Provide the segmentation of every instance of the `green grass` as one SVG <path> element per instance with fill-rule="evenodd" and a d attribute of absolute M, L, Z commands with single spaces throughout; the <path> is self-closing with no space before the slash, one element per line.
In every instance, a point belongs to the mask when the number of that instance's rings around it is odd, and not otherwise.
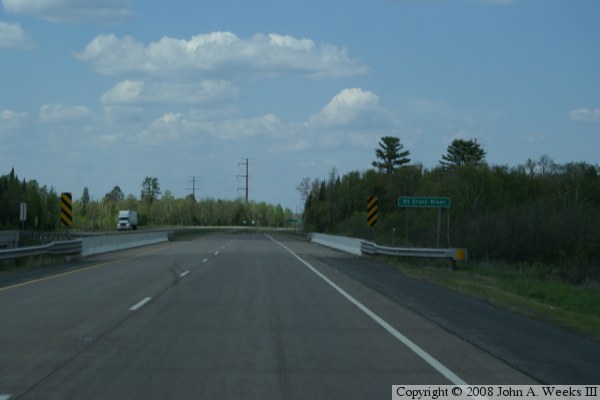
<path fill-rule="evenodd" d="M 391 259 L 387 260 L 406 275 L 470 295 L 479 298 L 497 306 L 531 317 L 551 322 L 588 335 L 596 339 L 600 339 L 600 285 L 596 282 L 587 282 L 577 285 L 554 280 L 534 277 L 530 270 L 521 266 L 512 266 L 505 264 L 474 264 L 470 263 L 460 264 L 457 271 L 450 271 L 447 263 L 424 263 L 422 259 L 410 264 L 405 260 Z"/>
<path fill-rule="evenodd" d="M 5 260 L 0 260 L 0 277 L 8 276 L 17 273 L 29 270 L 41 268 L 47 266 L 58 264 L 65 263 L 73 258 L 69 256 L 37 255 L 37 256 L 24 257 L 20 258 Z"/>

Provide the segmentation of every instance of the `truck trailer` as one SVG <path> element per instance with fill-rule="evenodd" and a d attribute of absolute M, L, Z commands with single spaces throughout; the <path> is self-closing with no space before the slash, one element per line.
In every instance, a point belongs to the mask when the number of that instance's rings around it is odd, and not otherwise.
<path fill-rule="evenodd" d="M 119 231 L 124 230 L 136 230 L 138 223 L 138 216 L 137 211 L 127 210 L 120 210 L 118 214 L 118 221 L 117 228 Z"/>

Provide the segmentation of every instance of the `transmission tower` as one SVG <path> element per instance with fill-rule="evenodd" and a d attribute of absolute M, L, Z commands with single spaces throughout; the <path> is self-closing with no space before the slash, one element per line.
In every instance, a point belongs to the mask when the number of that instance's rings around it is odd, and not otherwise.
<path fill-rule="evenodd" d="M 186 190 L 191 190 L 193 199 L 196 200 L 195 191 L 196 193 L 196 176 L 192 176 L 187 182 L 191 182 L 192 183 L 192 187 L 190 188 L 186 188 Z"/>
<path fill-rule="evenodd" d="M 245 166 L 245 174 L 243 175 L 237 175 L 238 178 L 242 177 L 245 178 L 245 188 L 242 188 L 238 187 L 238 190 L 245 190 L 245 202 L 248 203 L 248 188 L 249 168 L 249 160 L 247 159 L 246 158 L 245 162 L 239 162 L 238 164 L 238 168 L 241 166 Z"/>

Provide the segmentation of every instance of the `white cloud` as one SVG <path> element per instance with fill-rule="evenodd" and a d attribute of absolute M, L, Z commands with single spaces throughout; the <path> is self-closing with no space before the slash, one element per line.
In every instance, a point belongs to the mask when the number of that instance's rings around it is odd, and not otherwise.
<path fill-rule="evenodd" d="M 275 114 L 266 114 L 266 115 L 248 118 L 239 118 L 219 121 L 211 124 L 207 131 L 217 138 L 227 140 L 233 140 L 243 138 L 262 136 L 266 136 L 272 138 L 276 138 L 285 134 L 286 126 Z"/>
<path fill-rule="evenodd" d="M 269 153 L 273 154 L 280 153 L 284 153 L 297 152 L 306 150 L 310 148 L 310 143 L 306 139 L 302 139 L 296 142 L 286 143 L 276 143 L 272 145 L 269 149 Z"/>
<path fill-rule="evenodd" d="M 143 115 L 143 109 L 138 107 L 126 106 L 104 106 L 104 116 L 107 122 L 115 122 L 135 120 L 139 119 L 139 117 Z"/>
<path fill-rule="evenodd" d="M 54 22 L 69 22 L 73 23 L 94 22 L 112 22 L 122 20 L 133 16 L 133 11 L 129 0 L 2 0 L 4 8 L 7 12 L 38 18 Z"/>
<path fill-rule="evenodd" d="M 226 103 L 228 104 L 221 104 L 217 107 L 205 107 L 192 109 L 188 113 L 190 119 L 199 121 L 218 120 L 228 119 L 239 114 L 239 109 L 232 104 Z"/>
<path fill-rule="evenodd" d="M 3 110 L 0 114 L 0 134 L 9 134 L 14 132 L 20 129 L 27 118 L 27 114 L 24 112 L 19 113 L 11 110 Z"/>
<path fill-rule="evenodd" d="M 377 107 L 379 100 L 377 96 L 370 92 L 357 88 L 343 89 L 339 94 L 338 94 L 324 107 L 320 113 L 312 115 L 309 120 L 310 125 L 323 126 L 341 126 L 349 124 L 358 118 L 360 114 L 373 110 Z"/>
<path fill-rule="evenodd" d="M 87 108 L 83 106 L 71 106 L 56 104 L 46 104 L 41 107 L 40 112 L 40 120 L 44 123 L 56 123 L 80 121 L 89 118 L 91 114 Z"/>
<path fill-rule="evenodd" d="M 570 116 L 571 120 L 578 122 L 591 122 L 600 121 L 600 109 L 590 109 L 584 108 L 570 111 Z"/>
<path fill-rule="evenodd" d="M 101 97 L 102 104 L 115 104 L 174 103 L 205 103 L 211 101 L 220 101 L 235 98 L 238 94 L 238 89 L 230 83 L 226 81 L 215 81 L 213 80 L 203 81 L 197 84 L 191 83 L 187 84 L 162 82 L 162 83 L 126 80 L 118 83 Z"/>
<path fill-rule="evenodd" d="M 290 156 L 310 150 L 313 155 L 333 147 L 341 149 L 358 148 L 374 148 L 381 135 L 405 132 L 398 121 L 391 116 L 391 112 L 380 104 L 378 96 L 371 92 L 355 88 L 342 90 L 317 113 L 309 117 L 307 123 L 284 121 L 274 113 L 251 116 L 239 116 L 240 111 L 230 107 L 198 107 L 185 112 L 177 105 L 170 110 L 151 117 L 156 108 L 152 106 L 146 109 L 130 104 L 148 100 L 148 93 L 158 94 L 159 86 L 153 87 L 154 83 L 141 84 L 137 81 L 123 81 L 116 85 L 104 98 L 108 104 L 103 107 L 101 115 L 97 118 L 84 106 L 72 106 L 57 104 L 48 104 L 41 107 L 39 115 L 41 123 L 52 124 L 61 123 L 61 129 L 54 129 L 54 134 L 65 135 L 74 140 L 85 140 L 74 132 L 86 132 L 85 143 L 104 149 L 112 149 L 120 143 L 147 151 L 157 148 L 166 151 L 187 153 L 192 149 L 201 149 L 205 152 L 224 147 L 230 147 L 275 155 Z"/>
<path fill-rule="evenodd" d="M 386 109 L 380 106 L 378 96 L 369 91 L 364 91 L 359 88 L 351 88 L 343 90 L 338 94 L 318 113 L 311 115 L 307 124 L 310 128 L 329 128 L 352 127 L 358 128 L 367 125 L 375 126 L 390 125 L 393 119 L 391 113 Z"/>
<path fill-rule="evenodd" d="M 151 123 L 148 127 L 143 130 L 137 136 L 138 141 L 142 144 L 151 145 L 160 145 L 174 142 L 179 140 L 187 131 L 188 121 L 181 113 L 167 113 Z"/>
<path fill-rule="evenodd" d="M 400 136 L 404 145 L 409 146 L 415 142 L 420 136 L 421 132 L 409 126 L 391 110 L 381 105 L 379 98 L 375 93 L 358 88 L 349 88 L 341 91 L 320 111 L 310 116 L 304 126 L 310 138 L 312 143 L 317 143 L 322 146 L 340 148 L 344 147 L 367 148 L 375 148 L 381 137 L 385 135 Z"/>
<path fill-rule="evenodd" d="M 247 118 L 237 118 L 207 119 L 199 118 L 196 112 L 184 113 L 166 113 L 141 130 L 136 137 L 141 144 L 158 145 L 176 142 L 185 137 L 186 143 L 201 139 L 207 135 L 220 140 L 238 140 L 263 137 L 271 139 L 285 139 L 289 137 L 291 126 L 282 122 L 275 114 L 269 114 Z"/>
<path fill-rule="evenodd" d="M 157 76 L 166 76 L 175 73 L 197 73 L 234 74 L 245 73 L 269 75 L 276 75 L 286 73 L 296 73 L 313 77 L 342 76 L 350 76 L 366 72 L 367 68 L 357 60 L 350 58 L 345 50 L 326 43 L 317 44 L 309 39 L 302 39 L 274 34 L 257 34 L 249 38 L 243 39 L 230 32 L 213 32 L 194 36 L 189 40 L 164 37 L 158 41 L 146 45 L 129 36 L 120 38 L 112 34 L 98 36 L 91 41 L 82 52 L 74 55 L 80 60 L 89 64 L 100 73 L 110 75 L 130 73 L 140 73 Z"/>
<path fill-rule="evenodd" d="M 33 45 L 33 41 L 24 31 L 19 24 L 0 21 L 0 48 L 31 48 Z"/>

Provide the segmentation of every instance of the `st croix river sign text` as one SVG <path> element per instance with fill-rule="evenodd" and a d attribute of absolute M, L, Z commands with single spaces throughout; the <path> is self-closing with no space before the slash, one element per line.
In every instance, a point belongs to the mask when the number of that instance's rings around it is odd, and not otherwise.
<path fill-rule="evenodd" d="M 449 208 L 451 204 L 451 199 L 447 197 L 398 197 L 398 207 L 425 208 Z"/>

